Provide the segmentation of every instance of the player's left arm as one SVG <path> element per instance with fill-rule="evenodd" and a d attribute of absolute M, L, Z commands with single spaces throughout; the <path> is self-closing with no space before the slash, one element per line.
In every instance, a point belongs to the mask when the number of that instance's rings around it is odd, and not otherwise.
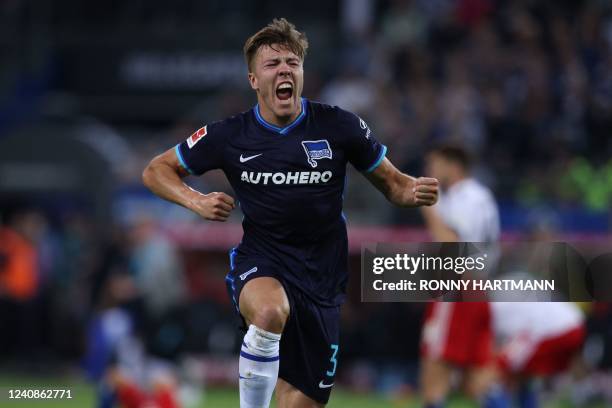
<path fill-rule="evenodd" d="M 384 158 L 378 166 L 372 171 L 365 174 L 366 178 L 380 191 L 381 191 L 390 202 L 401 207 L 409 207 L 430 206 L 436 203 L 438 199 L 438 180 L 434 178 L 424 177 L 416 178 L 403 173 L 396 168 L 387 158 Z"/>

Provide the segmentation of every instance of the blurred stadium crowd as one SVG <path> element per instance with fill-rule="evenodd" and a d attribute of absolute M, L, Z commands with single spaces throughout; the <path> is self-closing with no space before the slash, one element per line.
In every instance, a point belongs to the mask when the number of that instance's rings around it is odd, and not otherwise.
<path fill-rule="evenodd" d="M 464 145 L 477 159 L 476 175 L 493 189 L 500 203 L 503 232 L 524 232 L 537 223 L 564 234 L 600 234 L 609 240 L 612 192 L 612 3 L 604 0 L 380 0 L 309 1 L 298 5 L 275 0 L 80 2 L 73 0 L 8 0 L 0 3 L 0 212 L 0 350 L 4 360 L 38 369 L 79 361 L 95 379 L 106 362 L 88 360 L 96 346 L 96 325 L 120 304 L 129 310 L 133 327 L 151 354 L 174 360 L 186 353 L 232 358 L 239 343 L 222 278 L 227 270 L 226 253 L 236 235 L 176 240 L 164 231 L 200 222 L 190 213 L 152 197 L 139 182 L 148 159 L 179 142 L 204 124 L 250 108 L 256 102 L 248 85 L 241 50 L 244 38 L 276 16 L 285 16 L 309 35 L 311 48 L 305 64 L 305 97 L 353 110 L 367 121 L 380 141 L 389 146 L 389 159 L 410 174 L 421 174 L 425 149 L 441 141 Z M 341 381 L 358 387 L 391 390 L 414 387 L 422 305 L 359 303 L 359 253 L 352 258 L 354 273 L 344 316 Z M 419 213 L 391 208 L 355 173 L 349 179 L 346 206 L 350 224 L 421 228 Z M 593 394 L 610 390 L 608 373 L 612 365 L 612 309 L 606 304 L 588 305 L 591 339 L 585 353 L 588 370 L 599 370 L 583 388 Z M 230 190 L 220 172 L 189 182 L 203 191 Z M 222 382 L 234 376 L 233 367 L 209 361 L 218 370 L 207 379 Z M 235 228 L 241 216 L 233 215 L 228 228 Z"/>

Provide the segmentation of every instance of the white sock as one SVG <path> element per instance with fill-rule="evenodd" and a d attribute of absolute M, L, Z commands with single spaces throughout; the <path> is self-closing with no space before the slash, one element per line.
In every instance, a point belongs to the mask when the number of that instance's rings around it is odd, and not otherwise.
<path fill-rule="evenodd" d="M 240 354 L 239 363 L 239 372 L 240 408 L 268 408 L 277 381 L 279 368 L 279 344 L 281 335 L 273 333 L 260 329 L 254 325 L 250 325 L 243 342 Z"/>

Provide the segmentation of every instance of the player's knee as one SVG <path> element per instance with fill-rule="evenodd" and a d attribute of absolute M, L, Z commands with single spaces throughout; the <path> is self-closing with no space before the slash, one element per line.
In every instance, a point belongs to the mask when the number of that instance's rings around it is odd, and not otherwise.
<path fill-rule="evenodd" d="M 268 304 L 259 308 L 255 313 L 253 320 L 253 322 L 256 326 L 268 331 L 277 333 L 281 333 L 289 316 L 289 306 L 284 304 Z"/>

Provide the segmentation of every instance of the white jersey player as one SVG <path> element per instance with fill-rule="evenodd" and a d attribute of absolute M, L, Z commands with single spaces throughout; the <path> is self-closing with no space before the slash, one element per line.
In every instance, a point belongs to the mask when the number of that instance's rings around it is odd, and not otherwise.
<path fill-rule="evenodd" d="M 575 353 L 580 347 L 584 338 L 584 318 L 578 307 L 571 303 L 551 302 L 491 302 L 494 330 L 500 346 L 499 358 L 502 369 L 508 374 L 520 374 L 526 376 L 551 375 L 562 371 L 568 367 Z"/>
<path fill-rule="evenodd" d="M 449 391 L 452 369 L 458 368 L 464 371 L 465 392 L 474 399 L 481 401 L 489 398 L 494 359 L 490 309 L 488 302 L 459 302 L 453 303 L 431 302 L 427 307 L 421 343 L 421 381 L 425 407 L 441 407 Z M 444 242 L 483 242 L 490 249 L 494 247 L 500 236 L 500 224 L 497 206 L 490 190 L 470 176 L 470 161 L 468 155 L 461 147 L 445 146 L 432 150 L 426 157 L 427 173 L 438 178 L 442 190 L 438 204 L 422 211 L 426 226 L 435 241 Z"/>

